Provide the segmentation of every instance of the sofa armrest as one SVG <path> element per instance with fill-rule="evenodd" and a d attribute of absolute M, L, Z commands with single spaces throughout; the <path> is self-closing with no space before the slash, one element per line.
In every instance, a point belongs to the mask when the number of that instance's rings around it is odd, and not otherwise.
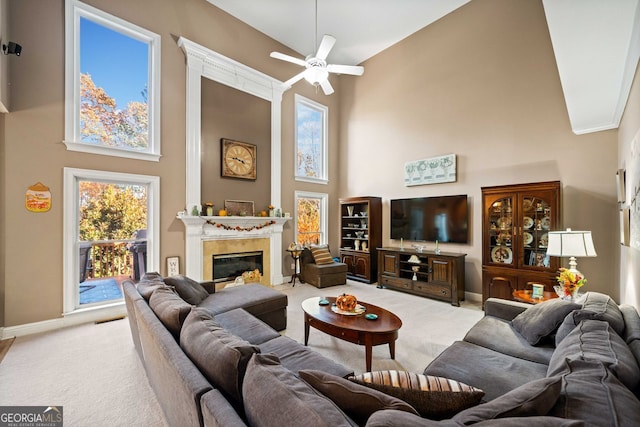
<path fill-rule="evenodd" d="M 214 281 L 203 281 L 199 282 L 205 289 L 209 294 L 214 294 L 216 290 L 215 283 Z"/>
<path fill-rule="evenodd" d="M 532 306 L 526 303 L 496 298 L 488 298 L 485 302 L 484 308 L 485 312 L 485 316 L 490 316 L 509 321 L 514 319 L 519 314 Z"/>

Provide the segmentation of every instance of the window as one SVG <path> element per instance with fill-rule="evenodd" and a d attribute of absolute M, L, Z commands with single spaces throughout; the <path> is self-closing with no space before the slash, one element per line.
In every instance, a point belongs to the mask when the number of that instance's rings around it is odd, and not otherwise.
<path fill-rule="evenodd" d="M 322 105 L 296 94 L 295 99 L 295 131 L 296 151 L 295 180 L 327 184 L 328 180 L 327 138 L 328 120 L 328 108 Z"/>
<path fill-rule="evenodd" d="M 64 168 L 64 313 L 69 314 L 86 307 L 101 307 L 113 303 L 122 304 L 121 294 L 114 280 L 122 280 L 128 276 L 138 278 L 145 271 L 158 270 L 159 249 L 159 177 L 69 168 Z"/>
<path fill-rule="evenodd" d="M 296 211 L 295 215 L 296 225 L 296 242 L 306 246 L 314 244 L 323 244 L 327 242 L 326 234 L 327 226 L 327 205 L 328 195 L 323 193 L 295 192 Z"/>
<path fill-rule="evenodd" d="M 65 82 L 66 86 L 65 141 L 68 150 L 148 160 L 159 161 L 160 152 L 160 36 L 76 0 L 66 0 L 66 59 Z"/>

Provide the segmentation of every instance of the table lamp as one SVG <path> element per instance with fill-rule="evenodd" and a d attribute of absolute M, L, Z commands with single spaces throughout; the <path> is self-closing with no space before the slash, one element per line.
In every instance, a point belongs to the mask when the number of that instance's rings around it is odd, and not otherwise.
<path fill-rule="evenodd" d="M 597 256 L 592 239 L 591 231 L 573 231 L 569 228 L 564 231 L 552 231 L 548 233 L 548 245 L 547 254 L 553 256 L 566 257 L 570 257 L 569 266 L 569 270 L 574 273 L 584 277 L 577 269 L 576 257 L 593 257 Z"/>

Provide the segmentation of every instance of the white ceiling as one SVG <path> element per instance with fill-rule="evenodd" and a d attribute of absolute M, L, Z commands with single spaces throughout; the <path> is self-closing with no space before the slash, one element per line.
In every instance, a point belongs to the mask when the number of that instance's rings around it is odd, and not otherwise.
<path fill-rule="evenodd" d="M 542 0 L 546 15 L 572 129 L 578 134 L 617 128 L 624 110 L 640 53 L 640 0 Z M 338 40 L 328 58 L 329 63 L 357 65 L 465 4 L 471 0 L 318 0 L 317 43 L 325 33 L 333 35 Z M 292 49 L 303 57 L 316 52 L 315 15 L 315 0 L 206 0 L 214 5 Z"/>

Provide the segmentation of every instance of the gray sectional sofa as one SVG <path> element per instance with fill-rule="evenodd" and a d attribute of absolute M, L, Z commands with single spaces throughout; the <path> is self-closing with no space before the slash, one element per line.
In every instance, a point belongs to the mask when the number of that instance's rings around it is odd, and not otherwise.
<path fill-rule="evenodd" d="M 618 305 L 606 295 L 590 292 L 578 303 L 556 300 L 534 305 L 491 298 L 485 302 L 485 315 L 461 340 L 454 343 L 433 360 L 422 374 L 388 371 L 351 377 L 352 371 L 275 332 L 286 326 L 286 295 L 260 285 L 246 285 L 209 294 L 210 284 L 200 285 L 185 278 L 165 278 L 149 273 L 136 285 L 125 281 L 124 288 L 133 340 L 170 426 L 356 426 L 379 427 L 496 425 L 501 426 L 640 426 L 640 318 L 635 307 Z M 371 384 L 366 377 L 377 378 L 383 383 Z"/>
<path fill-rule="evenodd" d="M 168 424 L 172 426 L 246 426 L 242 397 L 242 383 L 244 369 L 253 354 L 270 353 L 277 357 L 282 368 L 294 374 L 303 369 L 319 369 L 342 378 L 354 372 L 326 358 L 278 332 L 286 327 L 287 296 L 282 293 L 258 284 L 251 284 L 216 291 L 212 283 L 196 283 L 184 277 L 164 278 L 155 273 L 147 273 L 137 285 L 130 281 L 124 282 L 123 289 L 133 341 L 145 369 L 149 381 L 162 407 Z M 261 389 L 261 393 L 269 393 L 269 389 Z"/>
<path fill-rule="evenodd" d="M 469 425 L 477 423 L 520 426 L 527 425 L 636 426 L 640 426 L 640 318 L 636 309 L 627 305 L 619 306 L 607 295 L 591 292 L 575 304 L 555 299 L 535 306 L 517 302 L 491 298 L 485 302 L 485 316 L 468 332 L 463 340 L 455 342 L 443 352 L 424 370 L 424 374 L 449 378 L 481 389 L 485 392 L 484 403 L 460 412 L 450 420 L 432 421 L 399 411 L 378 411 L 369 420 L 368 426 L 416 426 Z"/>

